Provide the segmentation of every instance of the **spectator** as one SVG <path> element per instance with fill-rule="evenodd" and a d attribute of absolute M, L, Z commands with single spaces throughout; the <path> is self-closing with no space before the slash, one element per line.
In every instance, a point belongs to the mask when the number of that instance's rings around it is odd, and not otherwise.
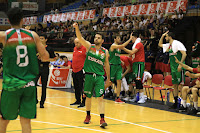
<path fill-rule="evenodd" d="M 57 65 L 59 66 L 57 67 L 64 68 L 70 69 L 71 67 L 71 63 L 68 59 L 67 56 L 61 56 L 60 58 L 65 62 L 61 65 Z"/>

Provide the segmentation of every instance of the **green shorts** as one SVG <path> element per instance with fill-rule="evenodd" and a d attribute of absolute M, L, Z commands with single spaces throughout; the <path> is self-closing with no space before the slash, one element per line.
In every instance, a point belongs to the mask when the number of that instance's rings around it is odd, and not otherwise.
<path fill-rule="evenodd" d="M 19 89 L 15 91 L 12 91 L 2 90 L 1 96 L 0 107 L 0 112 L 3 118 L 3 119 L 8 120 L 13 120 L 17 118 L 19 114 L 22 117 L 30 119 L 36 118 L 36 86 L 29 86 L 31 87 L 23 88 Z"/>
<path fill-rule="evenodd" d="M 132 67 L 133 73 L 133 78 L 135 79 L 136 77 L 136 80 L 142 80 L 143 75 L 145 67 L 145 66 L 144 62 L 134 62 Z"/>
<path fill-rule="evenodd" d="M 172 84 L 180 84 L 184 85 L 185 81 L 185 70 L 182 69 L 181 72 L 171 72 L 172 78 Z"/>
<path fill-rule="evenodd" d="M 113 83 L 115 80 L 121 80 L 122 76 L 122 68 L 120 64 L 118 65 L 110 65 L 110 79 Z"/>
<path fill-rule="evenodd" d="M 132 71 L 131 73 L 127 73 L 125 76 L 127 83 L 127 84 L 131 84 L 133 80 L 133 76 Z"/>
<path fill-rule="evenodd" d="M 99 75 L 85 74 L 85 79 L 84 88 L 84 92 L 87 97 L 91 98 L 93 94 L 93 91 L 95 91 L 95 96 L 97 97 L 101 97 L 104 93 L 104 77 Z"/>

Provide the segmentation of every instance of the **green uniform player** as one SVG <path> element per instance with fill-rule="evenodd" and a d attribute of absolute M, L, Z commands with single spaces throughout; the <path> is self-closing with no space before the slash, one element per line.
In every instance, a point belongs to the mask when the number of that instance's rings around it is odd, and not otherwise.
<path fill-rule="evenodd" d="M 181 60 L 182 56 L 181 52 L 179 50 L 175 55 L 173 52 L 171 47 L 170 46 L 169 51 L 170 67 L 171 68 L 172 82 L 174 84 L 180 84 L 184 85 L 185 80 L 184 71 L 182 68 L 181 72 L 176 71 L 178 70 L 179 63 L 178 65 L 175 61 L 175 57 L 174 59 L 175 56 L 178 60 Z M 182 62 L 185 63 L 185 61 Z"/>
<path fill-rule="evenodd" d="M 86 48 L 87 52 L 87 53 L 84 66 L 85 73 L 85 77 L 84 92 L 86 95 L 86 104 L 85 102 L 86 107 L 86 111 L 87 115 L 85 120 L 84 121 L 85 124 L 89 124 L 90 123 L 91 115 L 90 117 L 91 105 L 91 98 L 93 94 L 93 90 L 94 91 L 98 100 L 99 111 L 101 119 L 100 120 L 100 127 L 104 128 L 107 124 L 104 119 L 105 110 L 105 106 L 103 101 L 104 85 L 104 77 L 103 79 L 104 71 L 104 65 L 107 75 L 107 81 L 105 82 L 109 83 L 110 81 L 110 69 L 108 57 L 109 53 L 108 52 L 105 48 L 102 47 L 102 43 L 104 42 L 103 35 L 99 33 L 96 33 L 94 40 L 95 45 L 93 45 L 89 42 L 85 40 L 82 36 L 77 23 L 74 23 L 73 26 L 75 29 L 77 38 L 84 47 Z"/>
<path fill-rule="evenodd" d="M 86 57 L 85 63 L 84 65 L 84 69 L 86 73 L 85 77 L 84 92 L 85 93 L 87 97 L 91 98 L 93 94 L 94 88 L 95 90 L 96 97 L 101 97 L 104 93 L 104 76 L 103 78 L 104 72 L 104 68 L 103 68 L 106 56 L 106 49 L 102 47 L 98 50 L 95 47 L 95 45 L 91 45 L 90 49 L 89 49 L 87 54 Z"/>
<path fill-rule="evenodd" d="M 109 53 L 110 57 L 109 59 L 110 67 L 110 77 L 112 82 L 114 82 L 116 80 L 121 80 L 122 76 L 122 70 L 120 56 L 120 49 L 114 49 L 112 52 L 110 49 Z"/>
<path fill-rule="evenodd" d="M 186 49 L 185 47 L 180 41 L 174 40 L 174 36 L 175 36 L 173 33 L 168 31 L 169 32 L 164 33 L 161 37 L 158 45 L 163 48 L 163 52 L 169 52 L 170 64 L 172 79 L 173 86 L 174 90 L 174 98 L 175 102 L 171 108 L 175 109 L 177 108 L 178 100 L 178 87 L 180 83 L 181 90 L 184 83 L 185 78 L 184 75 L 184 70 L 183 70 L 181 65 L 177 64 L 174 57 L 175 57 L 183 63 L 185 63 L 186 53 Z M 164 44 L 163 45 L 163 40 L 165 36 L 166 41 L 170 43 Z"/>
<path fill-rule="evenodd" d="M 22 132 L 31 133 L 31 126 L 30 119 L 36 118 L 36 87 L 34 81 L 38 73 L 38 65 L 37 60 L 36 51 L 38 51 L 42 60 L 47 60 L 49 57 L 49 55 L 45 48 L 40 41 L 38 35 L 34 32 L 27 30 L 21 28 L 23 23 L 23 17 L 22 10 L 18 8 L 11 8 L 7 13 L 12 29 L 8 30 L 5 32 L 0 32 L 0 40 L 4 47 L 3 56 L 3 88 L 1 96 L 0 112 L 2 119 L 0 119 L 0 132 L 5 133 L 9 120 L 15 120 L 20 114 L 20 119 L 22 127 Z"/>
<path fill-rule="evenodd" d="M 136 86 L 137 91 L 139 91 L 139 101 L 136 102 L 139 103 L 145 103 L 145 99 L 143 90 L 142 79 L 145 67 L 144 62 L 145 62 L 145 58 L 144 47 L 142 43 L 141 44 L 141 39 L 139 37 L 138 33 L 133 33 L 133 37 L 132 42 L 134 43 L 132 47 L 132 50 L 129 50 L 125 48 L 123 50 L 131 55 L 132 55 L 132 63 L 133 61 L 132 66 L 133 76 Z M 136 97 L 131 101 L 134 102 L 136 101 Z"/>
<path fill-rule="evenodd" d="M 110 58 L 109 56 L 110 70 L 110 74 L 112 83 L 108 84 L 105 85 L 105 88 L 109 87 L 115 80 L 117 83 L 117 97 L 115 101 L 117 103 L 125 103 L 119 98 L 120 94 L 121 88 L 122 70 L 120 56 L 121 49 L 128 45 L 132 38 L 132 34 L 131 33 L 129 40 L 128 40 L 124 43 L 121 45 L 118 44 L 121 42 L 121 37 L 117 35 L 118 36 L 114 36 L 114 42 L 111 46 L 109 50 Z"/>

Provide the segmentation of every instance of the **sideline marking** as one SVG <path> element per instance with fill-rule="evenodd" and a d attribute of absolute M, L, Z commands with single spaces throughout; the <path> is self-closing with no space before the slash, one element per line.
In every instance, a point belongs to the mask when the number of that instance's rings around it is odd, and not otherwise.
<path fill-rule="evenodd" d="M 109 117 L 104 116 L 106 117 L 104 118 L 106 118 L 118 121 L 125 123 L 127 123 L 138 126 L 150 129 L 158 131 L 167 133 L 171 133 L 171 132 L 166 131 L 154 128 L 142 125 L 130 122 L 117 119 Z M 51 103 L 50 102 L 46 102 L 46 103 L 57 106 L 69 109 L 81 112 L 84 112 L 85 114 L 85 111 L 80 110 L 68 107 L 57 104 Z M 98 116 L 100 115 L 93 113 L 92 113 L 91 114 Z"/>

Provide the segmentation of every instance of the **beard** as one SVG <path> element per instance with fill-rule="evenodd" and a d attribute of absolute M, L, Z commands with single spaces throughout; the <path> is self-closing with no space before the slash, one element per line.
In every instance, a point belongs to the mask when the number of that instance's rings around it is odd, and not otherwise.
<path fill-rule="evenodd" d="M 98 46 L 102 44 L 98 42 L 93 42 L 96 43 L 94 44 Z"/>

